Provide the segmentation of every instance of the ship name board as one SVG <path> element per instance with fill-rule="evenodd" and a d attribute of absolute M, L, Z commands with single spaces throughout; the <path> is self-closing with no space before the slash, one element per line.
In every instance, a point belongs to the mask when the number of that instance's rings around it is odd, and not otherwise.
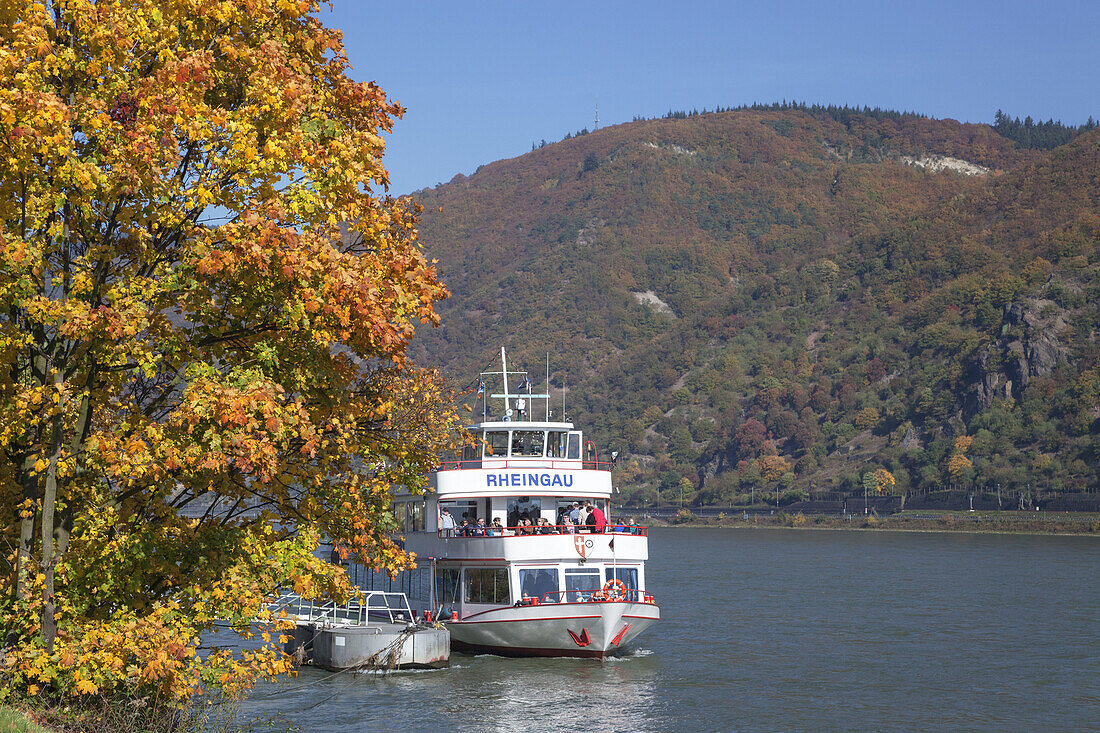
<path fill-rule="evenodd" d="M 556 486 L 569 487 L 573 486 L 573 476 L 554 473 L 518 472 L 509 472 L 505 473 L 487 473 L 486 478 L 486 487 L 521 487 L 532 486 L 551 487 Z"/>

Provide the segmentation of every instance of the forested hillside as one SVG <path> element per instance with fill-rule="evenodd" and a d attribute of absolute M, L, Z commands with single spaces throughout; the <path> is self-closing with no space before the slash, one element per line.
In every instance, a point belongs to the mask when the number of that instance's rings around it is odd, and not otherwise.
<path fill-rule="evenodd" d="M 925 492 L 949 484 L 981 487 L 1034 485 L 1048 490 L 1095 491 L 1100 485 L 1100 306 L 1100 129 L 1069 130 L 1066 144 L 1048 151 L 1001 135 L 992 127 L 899 114 L 793 108 L 739 110 L 634 122 L 573 137 L 414 195 L 423 206 L 422 239 L 440 265 L 453 296 L 441 307 L 443 326 L 420 334 L 417 359 L 443 367 L 460 385 L 474 379 L 504 344 L 538 383 L 550 353 L 555 395 L 567 386 L 567 416 L 593 433 L 600 449 L 619 449 L 619 485 L 635 502 L 651 502 L 658 487 L 704 503 L 743 501 L 760 490 L 783 491 L 788 499 L 839 491 Z"/>

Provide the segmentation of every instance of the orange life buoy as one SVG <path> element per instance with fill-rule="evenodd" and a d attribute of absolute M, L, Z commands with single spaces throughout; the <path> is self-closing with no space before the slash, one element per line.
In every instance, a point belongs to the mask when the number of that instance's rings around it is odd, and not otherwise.
<path fill-rule="evenodd" d="M 602 591 L 609 600 L 618 601 L 625 600 L 627 593 L 627 589 L 624 582 L 620 579 L 614 578 L 604 584 Z"/>

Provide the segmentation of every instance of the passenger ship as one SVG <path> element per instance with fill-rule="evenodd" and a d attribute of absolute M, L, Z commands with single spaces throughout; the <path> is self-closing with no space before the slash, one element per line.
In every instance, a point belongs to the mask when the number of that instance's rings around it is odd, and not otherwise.
<path fill-rule="evenodd" d="M 430 607 L 447 624 L 455 649 L 521 656 L 576 656 L 601 658 L 621 650 L 659 618 L 659 609 L 646 586 L 645 562 L 648 557 L 648 529 L 610 520 L 611 463 L 600 461 L 593 446 L 572 423 L 552 420 L 548 394 L 532 394 L 526 372 L 508 372 L 507 355 L 501 348 L 501 372 L 482 372 L 478 397 L 484 397 L 483 420 L 469 427 L 477 442 L 464 450 L 461 460 L 445 460 L 430 477 L 428 494 L 396 496 L 395 513 L 406 528 L 406 549 L 416 553 L 420 566 L 431 568 Z M 600 508 L 609 522 L 600 532 L 563 523 L 561 510 L 586 501 Z M 440 528 L 440 511 L 447 508 L 457 527 L 453 530 Z M 485 379 L 504 384 L 501 393 L 486 394 Z M 524 378 L 515 393 L 509 392 L 509 377 Z M 504 406 L 500 414 L 489 415 L 490 399 Z M 536 401 L 544 401 L 539 421 L 531 408 Z M 464 517 L 475 528 L 467 533 L 460 527 Z"/>

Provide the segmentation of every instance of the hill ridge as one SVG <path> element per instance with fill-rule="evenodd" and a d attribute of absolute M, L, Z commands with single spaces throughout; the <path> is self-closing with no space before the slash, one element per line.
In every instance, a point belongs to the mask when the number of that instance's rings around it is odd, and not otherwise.
<path fill-rule="evenodd" d="M 987 125 L 905 116 L 848 115 L 843 122 L 799 109 L 748 109 L 610 126 L 498 162 L 416 196 L 425 207 L 421 236 L 430 255 L 439 259 L 453 298 L 442 306 L 443 326 L 419 333 L 416 355 L 463 379 L 503 342 L 519 360 L 540 365 L 548 351 L 568 370 L 574 417 L 606 445 L 628 454 L 620 482 L 637 502 L 651 500 L 656 488 L 687 481 L 700 501 L 726 501 L 767 484 L 795 495 L 861 490 L 863 477 L 881 469 L 894 475 L 898 491 L 925 492 L 950 483 L 1045 482 L 1053 490 L 1095 490 L 1098 486 L 1097 370 L 1100 130 L 1085 130 L 1055 150 L 1025 149 Z M 1033 341 L 1009 338 L 1015 328 L 1056 328 L 1073 332 L 1035 336 L 1035 343 L 1057 343 L 1059 359 L 1011 364 L 1010 356 Z M 905 164 L 926 155 L 962 160 L 990 171 L 978 176 Z M 1023 367 L 1029 382 L 1008 399 L 989 399 L 1011 376 Z M 862 442 L 883 444 L 871 457 L 852 447 Z M 675 320 L 650 306 L 659 300 L 675 314 Z M 975 402 L 975 384 L 991 384 Z"/>

